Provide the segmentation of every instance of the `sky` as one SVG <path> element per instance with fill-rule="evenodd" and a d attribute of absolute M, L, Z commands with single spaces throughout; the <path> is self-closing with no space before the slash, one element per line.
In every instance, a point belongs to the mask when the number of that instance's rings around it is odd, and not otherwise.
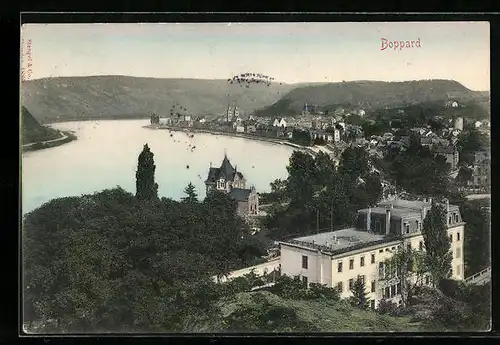
<path fill-rule="evenodd" d="M 453 79 L 473 90 L 490 90 L 490 42 L 488 22 L 343 22 L 339 23 L 228 23 L 64 24 L 24 24 L 21 30 L 21 57 L 25 78 L 30 79 L 64 76 L 121 75 L 142 77 L 173 78 L 226 79 L 242 73 L 261 73 L 286 83 L 367 80 L 397 81 L 427 79 Z M 388 48 L 382 50 L 382 38 L 391 41 L 420 41 L 419 46 L 400 49 Z"/>

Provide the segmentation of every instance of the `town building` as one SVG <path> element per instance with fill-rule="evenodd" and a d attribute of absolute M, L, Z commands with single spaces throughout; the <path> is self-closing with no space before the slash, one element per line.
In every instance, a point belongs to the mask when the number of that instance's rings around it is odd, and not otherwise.
<path fill-rule="evenodd" d="M 210 166 L 207 178 L 205 182 L 207 194 L 215 190 L 223 192 L 229 195 L 234 200 L 237 202 L 237 209 L 239 214 L 243 216 L 248 215 L 257 215 L 259 211 L 259 196 L 254 187 L 247 189 L 246 186 L 246 180 L 242 173 L 237 170 L 236 166 L 233 167 L 225 153 L 221 166 L 217 168 Z"/>
<path fill-rule="evenodd" d="M 442 146 L 444 145 L 437 145 L 433 150 L 436 154 L 444 156 L 446 158 L 446 162 L 450 164 L 450 169 L 455 171 L 458 167 L 459 157 L 459 153 L 456 147 L 452 145 Z"/>
<path fill-rule="evenodd" d="M 491 183 L 491 155 L 490 151 L 476 151 L 474 157 L 471 187 L 487 191 L 490 189 Z"/>
<path fill-rule="evenodd" d="M 226 111 L 226 122 L 231 122 L 235 119 L 239 117 L 240 112 L 238 107 L 234 104 L 233 106 L 229 105 Z"/>
<path fill-rule="evenodd" d="M 285 119 L 283 118 L 280 119 L 276 118 L 275 118 L 273 123 L 273 127 L 287 128 L 287 123 Z"/>
<path fill-rule="evenodd" d="M 359 210 L 356 223 L 353 227 L 335 231 L 321 233 L 280 242 L 280 257 L 281 273 L 290 276 L 300 276 L 304 283 L 319 283 L 339 290 L 342 298 L 350 297 L 352 287 L 356 278 L 361 277 L 365 282 L 372 308 L 377 308 L 380 301 L 386 299 L 400 304 L 401 289 L 397 279 L 385 280 L 385 260 L 389 259 L 397 249 L 403 246 L 424 251 L 424 241 L 421 231 L 424 218 L 431 207 L 431 200 L 420 201 L 390 200 L 381 203 L 373 208 Z M 458 206 L 449 204 L 447 200 L 444 206 L 447 213 L 447 231 L 451 241 L 451 249 L 453 253 L 451 279 L 464 280 L 463 240 L 465 224 L 462 220 Z M 430 283 L 430 278 L 426 277 L 424 283 Z"/>
<path fill-rule="evenodd" d="M 463 131 L 463 122 L 464 122 L 462 117 L 459 117 L 455 119 L 454 124 L 454 129 L 461 131 Z"/>

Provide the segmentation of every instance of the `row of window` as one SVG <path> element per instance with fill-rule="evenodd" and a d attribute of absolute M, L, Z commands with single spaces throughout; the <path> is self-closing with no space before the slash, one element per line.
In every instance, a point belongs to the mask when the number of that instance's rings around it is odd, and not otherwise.
<path fill-rule="evenodd" d="M 308 269 L 308 256 L 302 255 L 302 269 Z M 339 261 L 337 265 L 337 270 L 339 273 L 343 272 L 343 261 Z M 365 267 L 365 256 L 360 256 L 360 267 Z M 349 269 L 352 270 L 354 269 L 354 259 L 349 259 Z M 373 253 L 369 256 L 371 257 L 370 261 L 371 265 L 375 263 L 375 254 Z M 461 253 L 460 248 L 456 248 L 456 258 L 461 258 Z M 424 246 L 423 241 L 419 241 L 419 250 L 422 251 Z M 388 252 L 391 250 L 395 250 L 396 246 L 391 247 L 393 248 L 385 248 L 385 251 Z M 457 232 L 456 240 L 460 242 L 460 232 Z M 406 249 L 411 250 L 412 246 L 409 242 Z M 453 236 L 450 234 L 450 241 L 453 241 Z M 380 249 L 378 253 L 383 253 L 384 249 Z M 400 247 L 399 244 L 397 247 Z"/>
<path fill-rule="evenodd" d="M 456 235 L 456 240 L 457 242 L 460 241 L 460 232 L 457 232 Z M 453 236 L 451 233 L 449 236 L 450 242 L 453 242 Z"/>
<path fill-rule="evenodd" d="M 355 280 L 356 279 L 352 278 L 348 280 L 348 291 L 352 290 L 354 286 L 354 282 Z M 344 287 L 343 282 L 338 282 L 337 285 L 337 289 L 339 292 L 340 293 L 344 292 Z M 377 282 L 373 281 L 371 283 L 371 292 L 375 292 L 376 287 L 375 283 Z M 365 277 L 366 276 L 362 275 L 357 276 L 360 278 L 363 284 L 365 283 Z"/>
<path fill-rule="evenodd" d="M 458 223 L 459 221 L 459 215 L 456 213 L 452 213 L 454 214 L 449 215 L 448 223 L 450 224 L 454 223 Z"/>

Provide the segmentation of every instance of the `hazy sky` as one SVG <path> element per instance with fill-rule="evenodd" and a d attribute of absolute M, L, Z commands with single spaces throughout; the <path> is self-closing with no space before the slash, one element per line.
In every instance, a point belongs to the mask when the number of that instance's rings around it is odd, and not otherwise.
<path fill-rule="evenodd" d="M 31 24 L 22 26 L 23 52 L 23 67 L 27 68 L 27 43 L 30 39 L 31 79 L 62 76 L 115 75 L 176 78 L 226 79 L 241 73 L 249 72 L 266 74 L 286 83 L 305 82 L 331 82 L 357 80 L 379 80 L 392 81 L 426 79 L 454 79 L 474 90 L 490 90 L 490 65 L 489 22 L 420 22 L 372 23 L 251 23 L 115 24 Z M 420 48 L 386 49 L 382 51 L 381 37 L 393 41 L 420 40 Z"/>

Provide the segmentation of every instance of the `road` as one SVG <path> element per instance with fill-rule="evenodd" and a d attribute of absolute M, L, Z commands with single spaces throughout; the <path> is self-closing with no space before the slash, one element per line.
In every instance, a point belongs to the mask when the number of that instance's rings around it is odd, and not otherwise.
<path fill-rule="evenodd" d="M 489 199 L 491 198 L 491 194 L 470 194 L 472 195 L 468 195 L 465 197 L 469 200 L 487 199 Z"/>
<path fill-rule="evenodd" d="M 65 133 L 60 133 L 62 134 L 62 137 L 47 141 L 31 143 L 30 144 L 22 145 L 23 148 L 27 148 L 36 144 L 43 144 L 50 143 L 54 142 L 61 141 L 67 138 L 67 135 L 63 134 Z"/>

